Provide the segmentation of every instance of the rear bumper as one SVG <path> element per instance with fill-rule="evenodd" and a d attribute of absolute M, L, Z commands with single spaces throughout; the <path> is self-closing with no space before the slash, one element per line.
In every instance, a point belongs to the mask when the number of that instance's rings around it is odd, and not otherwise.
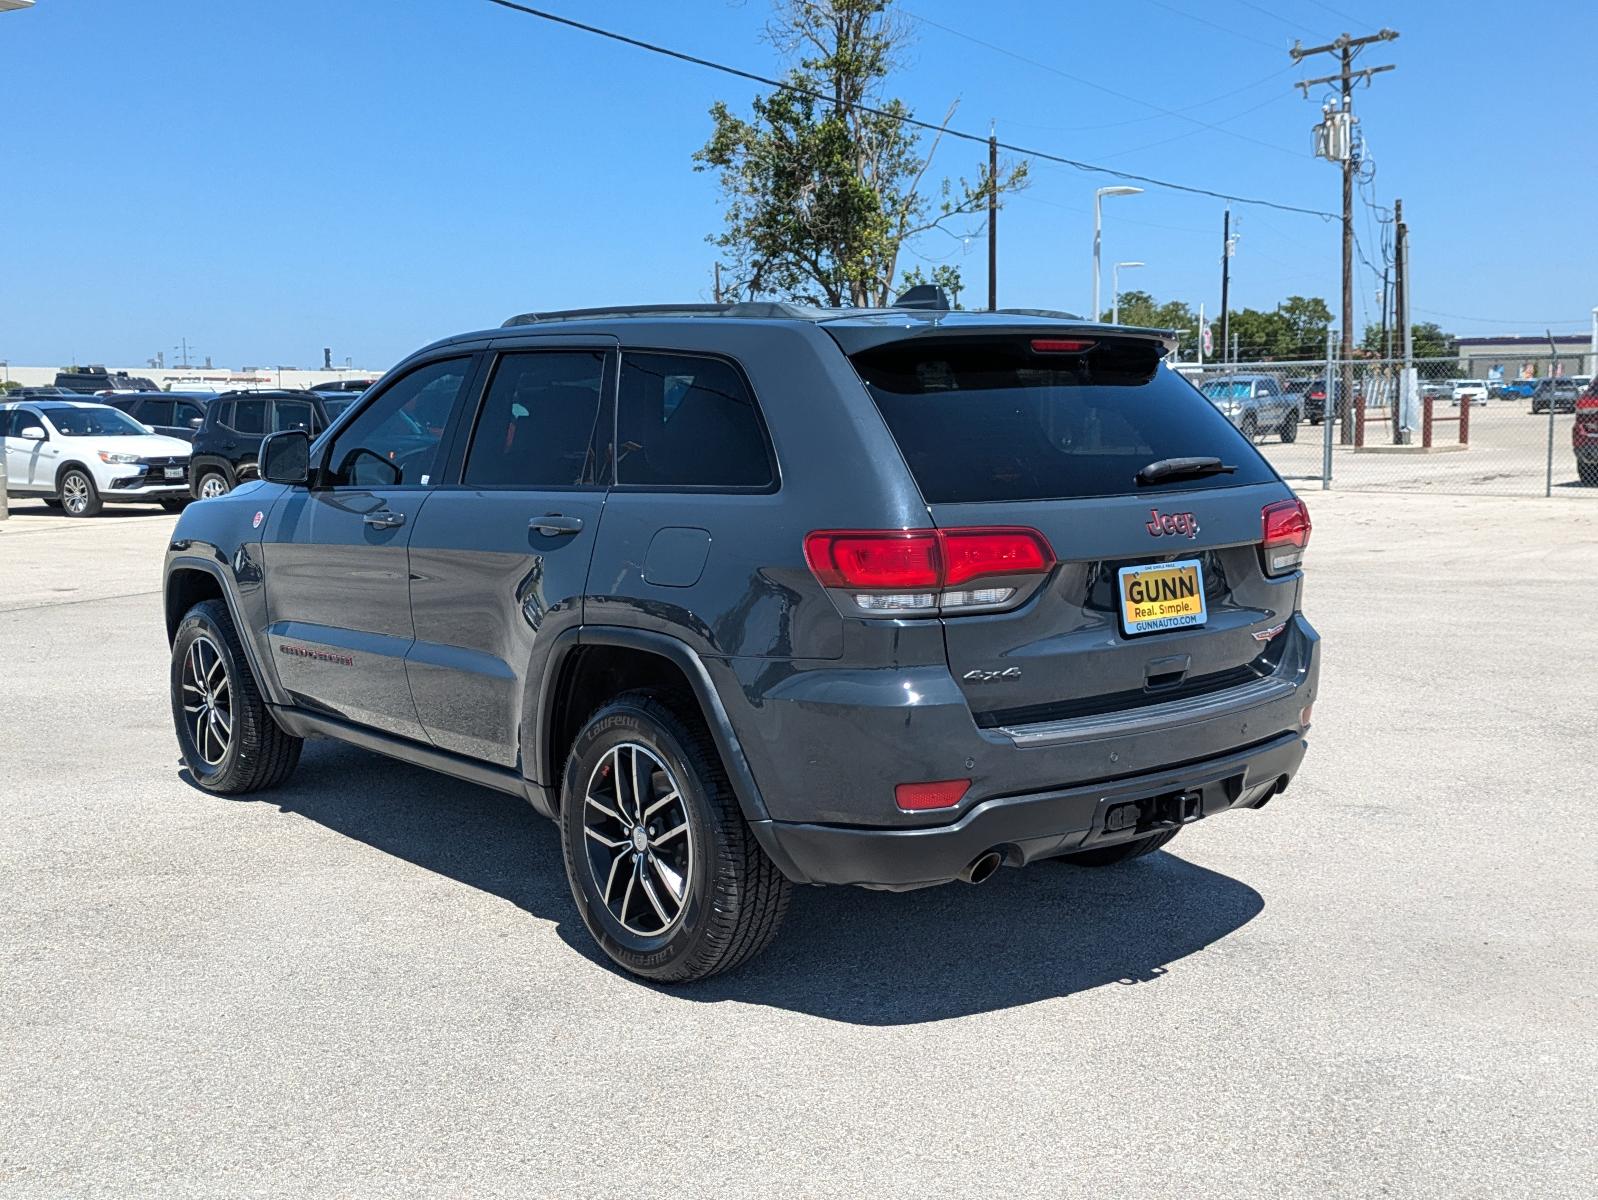
<path fill-rule="evenodd" d="M 798 883 L 851 884 L 899 892 L 949 882 L 981 855 L 995 849 L 1012 867 L 1074 851 L 1131 840 L 1235 808 L 1258 808 L 1285 788 L 1303 759 L 1307 744 L 1296 731 L 1251 748 L 1199 763 L 1103 783 L 985 801 L 972 808 L 953 824 L 931 828 L 889 829 L 763 821 L 755 823 L 755 833 L 782 870 Z"/>

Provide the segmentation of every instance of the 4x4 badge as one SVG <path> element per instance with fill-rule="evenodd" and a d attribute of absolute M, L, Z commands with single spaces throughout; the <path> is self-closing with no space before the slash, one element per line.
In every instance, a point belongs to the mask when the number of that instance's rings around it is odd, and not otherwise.
<path fill-rule="evenodd" d="M 1195 539 L 1199 531 L 1199 526 L 1193 512 L 1161 514 L 1158 509 L 1151 509 L 1151 518 L 1146 525 L 1148 532 L 1154 537 L 1166 536 L 1185 535 L 1190 539 Z"/>
<path fill-rule="evenodd" d="M 1000 680 L 1016 680 L 1021 678 L 1021 669 L 1013 666 L 1000 670 L 992 670 L 974 669 L 965 673 L 962 677 L 963 680 L 973 682 L 992 682 Z"/>

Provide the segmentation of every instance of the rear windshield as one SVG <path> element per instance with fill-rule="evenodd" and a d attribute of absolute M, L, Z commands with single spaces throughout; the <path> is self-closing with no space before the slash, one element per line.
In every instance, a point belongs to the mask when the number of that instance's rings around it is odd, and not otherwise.
<path fill-rule="evenodd" d="M 1274 472 L 1223 415 L 1191 385 L 1163 365 L 1147 343 L 1102 341 L 1082 354 L 1034 354 L 1029 337 L 903 340 L 856 354 L 853 360 L 900 448 L 925 499 L 931 503 L 1014 501 L 1111 496 L 1256 484 L 1276 480 Z M 1135 476 L 1145 465 L 1167 458 L 1212 456 L 1236 467 L 1235 473 L 1170 479 L 1140 486 Z"/>

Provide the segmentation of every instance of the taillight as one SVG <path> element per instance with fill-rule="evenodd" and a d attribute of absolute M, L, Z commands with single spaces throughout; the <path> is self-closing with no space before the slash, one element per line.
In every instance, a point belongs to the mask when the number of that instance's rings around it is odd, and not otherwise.
<path fill-rule="evenodd" d="M 941 530 L 823 530 L 807 535 L 804 546 L 807 563 L 824 587 L 846 593 L 855 609 L 864 614 L 887 616 L 997 610 L 1016 602 L 1026 581 L 1048 574 L 1057 561 L 1044 535 L 1029 528 L 994 527 Z M 968 586 L 986 579 L 990 586 Z"/>
<path fill-rule="evenodd" d="M 1575 411 L 1580 412 L 1598 412 L 1598 391 L 1591 391 L 1579 397 L 1575 404 Z"/>
<path fill-rule="evenodd" d="M 1262 551 L 1266 574 L 1274 576 L 1286 574 L 1301 566 L 1312 528 L 1307 506 L 1297 498 L 1267 505 L 1262 511 L 1263 540 Z"/>

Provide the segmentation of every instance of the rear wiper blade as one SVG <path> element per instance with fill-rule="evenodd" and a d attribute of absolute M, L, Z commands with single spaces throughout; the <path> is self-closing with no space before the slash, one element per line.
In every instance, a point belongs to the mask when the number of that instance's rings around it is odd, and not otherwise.
<path fill-rule="evenodd" d="M 1172 457 L 1151 462 L 1140 469 L 1134 477 L 1139 484 L 1151 484 L 1179 477 L 1197 477 L 1223 473 L 1234 473 L 1237 469 L 1235 465 L 1224 464 L 1218 457 Z"/>

